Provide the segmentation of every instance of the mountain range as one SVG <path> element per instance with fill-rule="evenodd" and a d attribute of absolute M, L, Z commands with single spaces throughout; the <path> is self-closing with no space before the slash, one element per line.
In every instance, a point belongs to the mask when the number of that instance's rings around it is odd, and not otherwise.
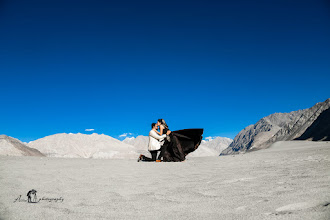
<path fill-rule="evenodd" d="M 14 138 L 3 135 L 0 136 L 0 155 L 17 156 L 41 156 L 54 157 L 77 158 L 92 158 L 115 159 L 136 159 L 139 154 L 149 155 L 148 148 L 149 137 L 140 135 L 135 138 L 126 138 L 125 140 L 121 141 L 107 135 L 94 133 L 90 135 L 78 133 L 79 134 L 68 133 L 70 134 L 62 133 L 44 137 L 28 143 L 24 143 Z M 216 137 L 215 139 L 202 142 L 198 149 L 189 156 L 193 157 L 216 156 L 220 154 L 221 150 L 225 148 L 230 144 L 232 140 L 228 138 Z"/>
<path fill-rule="evenodd" d="M 329 112 L 330 102 L 330 98 L 325 101 L 318 103 L 312 107 L 307 109 L 295 111 L 288 113 L 275 113 L 261 119 L 255 124 L 245 128 L 237 135 L 229 146 L 229 147 L 222 151 L 220 155 L 227 155 L 247 152 L 266 148 L 278 141 L 303 140 L 328 140 L 330 136 L 329 118 L 330 116 Z"/>
<path fill-rule="evenodd" d="M 248 126 L 238 133 L 234 139 L 219 137 L 210 138 L 203 140 L 197 150 L 188 155 L 188 157 L 199 157 L 225 155 L 243 153 L 266 148 L 278 141 L 302 140 L 325 141 L 330 140 L 330 98 L 325 101 L 318 103 L 312 107 L 307 109 L 295 111 L 288 113 L 274 113 L 259 120 L 256 124 Z M 128 138 L 122 141 L 103 134 L 71 134 L 62 133 L 52 135 L 27 143 L 23 143 L 17 139 L 4 135 L 0 135 L 0 155 L 17 156 L 38 156 L 57 157 L 80 158 L 88 158 L 121 159 L 127 158 L 136 159 L 139 154 L 144 154 L 149 155 L 148 148 L 149 136 L 140 136 Z"/>

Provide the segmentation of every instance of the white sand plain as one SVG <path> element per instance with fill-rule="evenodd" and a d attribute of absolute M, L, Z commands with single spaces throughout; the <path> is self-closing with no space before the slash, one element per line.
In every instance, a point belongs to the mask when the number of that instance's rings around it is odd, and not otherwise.
<path fill-rule="evenodd" d="M 0 219 L 7 219 L 254 219 L 309 219 L 330 219 L 330 142 L 322 142 L 294 141 L 276 143 L 271 148 L 241 155 L 216 157 L 191 158 L 181 163 L 152 163 L 142 162 L 138 163 L 134 160 L 82 159 L 0 156 Z M 26 194 L 30 189 L 36 189 L 38 199 L 64 198 L 64 201 L 42 200 L 37 203 L 28 203 L 22 199 L 27 199 Z M 18 195 L 22 195 L 21 200 L 14 202 Z"/>

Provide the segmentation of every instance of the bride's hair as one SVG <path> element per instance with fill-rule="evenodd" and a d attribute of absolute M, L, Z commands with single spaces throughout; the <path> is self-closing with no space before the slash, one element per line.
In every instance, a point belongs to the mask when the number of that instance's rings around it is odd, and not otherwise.
<path fill-rule="evenodd" d="M 159 122 L 167 129 L 168 129 L 168 125 L 166 123 L 164 119 L 158 119 L 158 123 Z"/>

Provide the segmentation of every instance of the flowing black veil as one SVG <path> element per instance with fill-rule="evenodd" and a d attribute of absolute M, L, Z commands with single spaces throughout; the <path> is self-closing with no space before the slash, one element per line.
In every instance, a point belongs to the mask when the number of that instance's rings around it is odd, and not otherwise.
<path fill-rule="evenodd" d="M 164 148 L 165 146 L 165 151 L 163 157 L 163 161 L 166 162 L 177 162 L 184 161 L 186 156 L 187 155 L 197 149 L 202 141 L 203 129 L 184 129 L 182 130 L 172 131 L 170 135 L 169 134 L 169 139 L 166 139 L 163 145 Z"/>

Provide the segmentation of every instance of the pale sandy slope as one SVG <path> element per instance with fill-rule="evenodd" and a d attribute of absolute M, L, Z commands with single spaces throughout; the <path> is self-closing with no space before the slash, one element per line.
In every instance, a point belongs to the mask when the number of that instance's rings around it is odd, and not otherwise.
<path fill-rule="evenodd" d="M 114 138 L 107 135 L 94 133 L 90 135 L 78 133 L 79 134 L 68 133 L 70 134 L 63 133 L 48 136 L 28 143 L 29 147 L 37 149 L 48 157 L 54 157 L 77 158 L 92 158 L 113 159 L 111 158 L 120 159 L 130 159 L 137 158 L 139 154 L 138 154 L 133 146 L 126 144 Z"/>
<path fill-rule="evenodd" d="M 134 160 L 77 159 L 59 158 L 15 157 L 0 157 L 0 211 L 1 219 L 252 219 L 330 219 L 330 143 L 294 142 L 280 142 L 271 148 L 242 155 L 215 157 L 193 158 L 181 163 L 138 163 Z M 38 191 L 38 197 L 56 198 L 60 197 L 64 198 L 63 203 L 42 201 L 35 204 L 31 204 L 24 202 L 13 202 L 15 198 L 21 195 L 26 199 L 26 193 L 33 188 Z"/>

